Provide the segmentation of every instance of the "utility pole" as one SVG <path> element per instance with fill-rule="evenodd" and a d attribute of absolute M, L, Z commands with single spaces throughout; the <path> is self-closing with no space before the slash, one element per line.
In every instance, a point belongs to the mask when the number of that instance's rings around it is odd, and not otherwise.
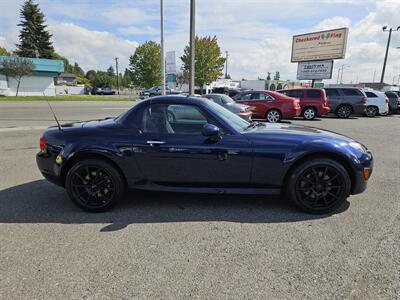
<path fill-rule="evenodd" d="M 189 95 L 194 95 L 194 85 L 195 79 L 194 81 L 195 71 L 195 0 L 191 0 L 190 5 L 190 61 L 189 82 Z"/>
<path fill-rule="evenodd" d="M 115 58 L 116 65 L 116 69 L 117 83 L 117 92 L 119 96 L 120 93 L 119 83 L 119 79 L 118 64 L 118 57 Z"/>
<path fill-rule="evenodd" d="M 228 51 L 226 51 L 226 58 L 225 73 L 225 79 L 229 78 L 228 77 Z"/>
<path fill-rule="evenodd" d="M 375 68 L 373 78 L 373 84 L 375 82 L 376 70 Z"/>
<path fill-rule="evenodd" d="M 388 30 L 387 30 L 387 26 L 384 26 L 382 29 L 384 32 L 387 31 L 389 31 L 388 39 L 386 49 L 384 61 L 381 77 L 380 84 L 380 89 L 384 88 L 383 87 L 385 72 L 387 61 L 388 53 L 390 45 L 391 37 L 391 36 L 393 29 L 391 28 Z M 400 28 L 400 26 L 395 30 L 393 31 L 398 31 Z"/>
<path fill-rule="evenodd" d="M 161 90 L 161 94 L 164 95 L 165 95 L 165 67 L 164 48 L 164 15 L 163 0 L 160 0 L 160 23 L 161 39 L 160 43 L 161 57 L 161 86 L 162 84 Z"/>

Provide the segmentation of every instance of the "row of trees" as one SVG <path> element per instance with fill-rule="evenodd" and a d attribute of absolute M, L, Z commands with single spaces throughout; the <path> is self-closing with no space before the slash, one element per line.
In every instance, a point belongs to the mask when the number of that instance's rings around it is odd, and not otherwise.
<path fill-rule="evenodd" d="M 160 61 L 161 49 L 159 44 L 153 41 L 148 41 L 137 47 L 134 54 L 130 58 L 129 70 L 132 82 L 135 86 L 147 88 L 161 84 L 161 63 Z M 221 51 L 216 36 L 212 36 L 200 37 L 196 36 L 195 41 L 195 84 L 202 88 L 204 84 L 208 84 L 222 76 L 225 62 L 225 58 L 221 56 Z M 180 58 L 182 62 L 182 66 L 181 71 L 176 74 L 176 79 L 178 86 L 184 83 L 188 83 L 188 77 L 190 65 L 190 47 L 186 46 L 183 54 Z"/>

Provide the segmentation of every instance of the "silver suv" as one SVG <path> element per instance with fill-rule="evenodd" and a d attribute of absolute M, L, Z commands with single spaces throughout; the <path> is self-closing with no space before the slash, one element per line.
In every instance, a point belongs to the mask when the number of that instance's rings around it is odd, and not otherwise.
<path fill-rule="evenodd" d="M 332 87 L 324 88 L 327 94 L 330 111 L 336 114 L 340 118 L 348 118 L 351 114 L 359 115 L 363 115 L 365 111 L 366 107 L 367 97 L 364 92 L 357 88 L 347 87 Z"/>

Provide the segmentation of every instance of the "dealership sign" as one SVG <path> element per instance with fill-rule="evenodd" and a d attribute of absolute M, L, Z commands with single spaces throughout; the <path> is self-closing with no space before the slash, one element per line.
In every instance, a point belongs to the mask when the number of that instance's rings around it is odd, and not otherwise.
<path fill-rule="evenodd" d="M 166 52 L 166 73 L 169 74 L 175 74 L 176 72 L 176 64 L 175 51 L 170 51 Z"/>
<path fill-rule="evenodd" d="M 297 74 L 297 79 L 299 80 L 328 79 L 332 78 L 333 62 L 332 60 L 326 60 L 326 61 L 304 62 L 302 62 L 298 63 Z"/>
<path fill-rule="evenodd" d="M 348 28 L 339 28 L 341 29 L 330 30 L 305 34 L 293 36 L 291 62 L 302 62 L 309 61 L 328 60 L 345 58 L 346 46 L 347 44 Z"/>

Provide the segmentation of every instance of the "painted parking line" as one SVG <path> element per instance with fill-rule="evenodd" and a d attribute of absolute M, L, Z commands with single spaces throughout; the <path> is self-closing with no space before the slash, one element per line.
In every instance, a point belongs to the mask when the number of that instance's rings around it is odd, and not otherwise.
<path fill-rule="evenodd" d="M 20 127 L 0 127 L 0 132 L 7 132 L 24 131 L 39 130 L 43 130 L 49 127 L 50 126 L 22 126 Z"/>

